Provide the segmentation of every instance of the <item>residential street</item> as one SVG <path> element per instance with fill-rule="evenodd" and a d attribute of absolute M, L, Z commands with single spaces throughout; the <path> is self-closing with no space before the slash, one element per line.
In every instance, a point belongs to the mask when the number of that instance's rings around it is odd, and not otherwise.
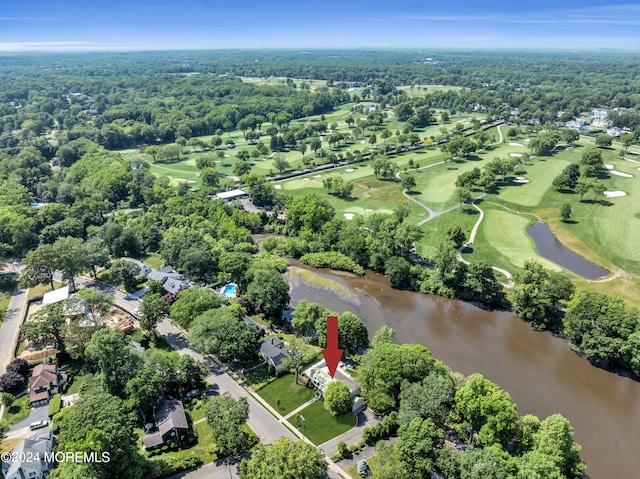
<path fill-rule="evenodd" d="M 260 437 L 263 443 L 270 443 L 280 437 L 284 436 L 297 441 L 297 437 L 284 426 L 241 387 L 226 373 L 222 371 L 209 359 L 204 357 L 189 347 L 188 343 L 179 330 L 166 319 L 157 325 L 158 333 L 180 354 L 188 354 L 205 364 L 211 374 L 206 378 L 207 382 L 217 386 L 219 393 L 228 392 L 233 398 L 246 397 L 249 404 L 249 418 L 248 423 L 253 431 Z"/>
<path fill-rule="evenodd" d="M 27 301 L 28 289 L 24 290 L 18 290 L 12 295 L 8 309 L 4 320 L 0 326 L 0 375 L 4 374 L 6 367 L 13 357 L 16 345 L 23 313 L 26 307 Z"/>

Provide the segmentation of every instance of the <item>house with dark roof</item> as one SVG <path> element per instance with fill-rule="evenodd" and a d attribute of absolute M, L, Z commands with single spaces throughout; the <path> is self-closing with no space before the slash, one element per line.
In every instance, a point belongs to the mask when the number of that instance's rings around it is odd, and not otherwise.
<path fill-rule="evenodd" d="M 156 280 L 161 282 L 166 292 L 166 293 L 176 295 L 184 289 L 188 288 L 191 284 L 185 276 L 177 272 L 170 266 L 164 266 L 158 270 L 151 271 L 146 277 L 150 280 Z"/>
<path fill-rule="evenodd" d="M 44 459 L 52 454 L 52 439 L 50 434 L 47 435 L 33 439 L 27 439 L 22 441 L 11 451 L 10 458 L 12 460 L 2 462 L 2 471 L 6 479 L 44 479 L 53 465 Z"/>
<path fill-rule="evenodd" d="M 59 371 L 56 364 L 46 364 L 42 363 L 35 366 L 32 374 L 29 380 L 29 398 L 31 406 L 38 406 L 47 404 L 52 396 L 59 393 L 62 387 L 67 381 L 67 373 L 63 371 Z"/>
<path fill-rule="evenodd" d="M 274 367 L 275 371 L 280 371 L 283 366 L 283 361 L 290 356 L 289 355 L 285 348 L 285 343 L 281 340 L 274 336 L 270 336 L 263 341 L 260 346 L 260 353 L 270 366 Z"/>
<path fill-rule="evenodd" d="M 156 409 L 154 414 L 155 418 L 156 431 L 152 433 L 145 435 L 143 439 L 143 445 L 146 450 L 157 448 L 165 444 L 175 443 L 180 444 L 187 436 L 189 428 L 187 419 L 181 400 L 165 399 Z"/>

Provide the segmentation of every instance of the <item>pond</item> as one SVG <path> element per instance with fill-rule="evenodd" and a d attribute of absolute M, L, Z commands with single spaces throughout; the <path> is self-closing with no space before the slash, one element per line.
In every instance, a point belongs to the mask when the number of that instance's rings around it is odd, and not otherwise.
<path fill-rule="evenodd" d="M 527 228 L 527 232 L 534 241 L 539 254 L 545 258 L 587 279 L 597 279 L 604 276 L 607 276 L 610 272 L 602 267 L 587 260 L 573 251 L 567 248 L 557 240 L 552 232 L 546 223 L 539 221 Z"/>

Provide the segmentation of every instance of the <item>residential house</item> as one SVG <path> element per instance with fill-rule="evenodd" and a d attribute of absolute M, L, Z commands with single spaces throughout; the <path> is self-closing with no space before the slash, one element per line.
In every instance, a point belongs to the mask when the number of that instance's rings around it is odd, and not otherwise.
<path fill-rule="evenodd" d="M 275 371 L 280 371 L 283 366 L 283 361 L 290 356 L 289 355 L 285 348 L 285 343 L 281 340 L 274 336 L 270 336 L 263 341 L 260 346 L 260 353 L 270 366 L 274 367 Z"/>
<path fill-rule="evenodd" d="M 612 127 L 608 129 L 607 128 L 606 132 L 609 136 L 618 137 L 622 134 L 622 130 L 618 127 Z"/>
<path fill-rule="evenodd" d="M 64 287 L 48 292 L 43 295 L 42 305 L 56 304 L 66 300 L 69 296 L 69 286 L 64 286 Z"/>
<path fill-rule="evenodd" d="M 60 392 L 62 387 L 67 381 L 67 373 L 63 371 L 59 371 L 56 364 L 41 364 L 36 365 L 29 380 L 29 398 L 31 406 L 38 406 L 48 404 L 51 397 Z"/>
<path fill-rule="evenodd" d="M 345 383 L 349 388 L 353 400 L 352 407 L 352 411 L 354 415 L 366 407 L 364 399 L 360 397 L 361 391 L 361 387 L 347 372 L 343 362 L 339 364 L 332 379 L 325 361 L 323 360 L 304 370 L 303 375 L 309 378 L 318 391 L 323 394 L 329 384 L 334 381 L 340 381 Z"/>
<path fill-rule="evenodd" d="M 161 446 L 165 444 L 176 443 L 180 444 L 187 436 L 189 428 L 187 419 L 181 400 L 166 399 L 155 409 L 155 423 L 157 430 L 144 436 L 143 441 L 144 449 L 153 449 Z"/>
<path fill-rule="evenodd" d="M 188 288 L 191 284 L 185 276 L 177 272 L 170 266 L 164 266 L 158 270 L 154 270 L 149 273 L 147 277 L 150 280 L 157 280 L 161 282 L 166 292 L 176 295 L 184 289 Z"/>
<path fill-rule="evenodd" d="M 53 465 L 44 459 L 52 454 L 52 439 L 49 431 L 47 434 L 35 439 L 26 439 L 19 443 L 11 452 L 10 458 L 17 460 L 7 461 L 2 463 L 2 471 L 6 479 L 44 479 Z M 40 458 L 36 461 L 34 458 Z"/>
<path fill-rule="evenodd" d="M 581 131 L 585 129 L 585 124 L 583 120 L 572 120 L 565 123 L 565 127 L 572 130 Z"/>

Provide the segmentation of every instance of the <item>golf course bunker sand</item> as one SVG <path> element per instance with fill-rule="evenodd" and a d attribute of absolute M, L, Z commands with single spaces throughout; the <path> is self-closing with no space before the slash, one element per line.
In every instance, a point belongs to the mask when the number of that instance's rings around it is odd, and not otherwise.
<path fill-rule="evenodd" d="M 626 173 L 614 170 L 610 170 L 609 173 L 617 176 L 631 178 L 633 177 L 633 175 Z"/>
<path fill-rule="evenodd" d="M 309 178 L 303 178 L 303 181 L 310 181 Z"/>
<path fill-rule="evenodd" d="M 529 183 L 530 181 L 530 180 L 520 176 L 519 176 L 512 180 L 515 183 Z"/>
<path fill-rule="evenodd" d="M 354 171 L 354 169 L 352 168 L 349 168 L 345 169 L 345 171 L 346 172 L 350 173 Z"/>
<path fill-rule="evenodd" d="M 316 178 L 320 178 L 322 176 L 320 175 L 315 175 L 312 177 Z"/>
<path fill-rule="evenodd" d="M 614 165 L 612 164 L 604 164 L 604 167 L 609 170 L 612 170 L 614 167 Z"/>
<path fill-rule="evenodd" d="M 281 186 L 283 185 L 278 184 L 274 185 L 274 188 L 276 189 L 280 189 L 283 187 Z"/>
<path fill-rule="evenodd" d="M 627 195 L 627 193 L 623 191 L 606 191 L 605 190 L 604 195 L 609 198 L 616 197 L 622 197 Z"/>
<path fill-rule="evenodd" d="M 514 157 L 519 158 L 523 156 L 521 153 L 510 153 L 509 155 L 510 157 Z"/>
<path fill-rule="evenodd" d="M 344 213 L 344 216 L 346 220 L 352 220 L 354 218 L 355 214 L 353 213 Z"/>
<path fill-rule="evenodd" d="M 628 158 L 625 157 L 624 160 L 635 163 L 640 164 L 640 161 Z"/>
<path fill-rule="evenodd" d="M 524 145 L 520 143 L 511 142 L 507 144 L 510 146 L 512 146 L 523 147 Z"/>

